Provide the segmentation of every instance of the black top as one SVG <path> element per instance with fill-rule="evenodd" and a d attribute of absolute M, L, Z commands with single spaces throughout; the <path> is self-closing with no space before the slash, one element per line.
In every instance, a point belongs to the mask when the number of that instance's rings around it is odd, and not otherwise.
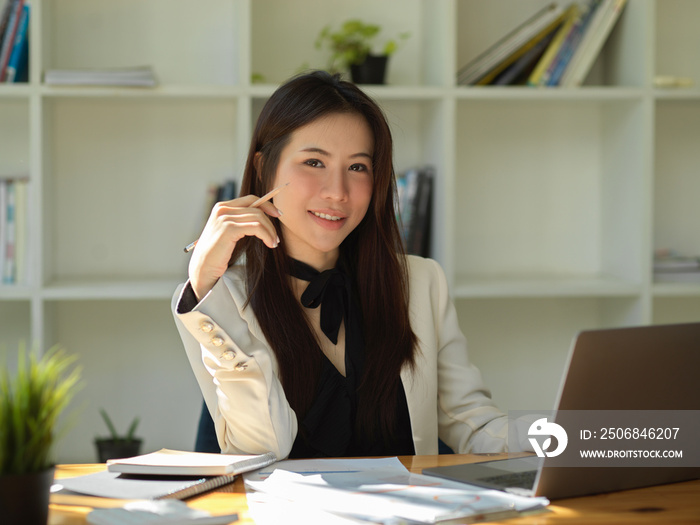
<path fill-rule="evenodd" d="M 362 374 L 364 362 L 364 344 L 360 307 L 353 298 L 353 283 L 348 274 L 339 267 L 320 272 L 300 261 L 293 260 L 292 276 L 310 282 L 300 300 L 305 307 L 315 308 L 321 306 L 321 328 L 332 343 L 336 344 L 341 321 L 345 321 L 345 378 L 324 355 L 315 400 L 302 421 L 299 421 L 299 430 L 289 458 L 415 455 L 407 402 L 403 384 L 399 383 L 394 435 L 387 441 L 380 439 L 367 440 L 355 433 L 355 423 L 357 412 L 357 387 Z"/>

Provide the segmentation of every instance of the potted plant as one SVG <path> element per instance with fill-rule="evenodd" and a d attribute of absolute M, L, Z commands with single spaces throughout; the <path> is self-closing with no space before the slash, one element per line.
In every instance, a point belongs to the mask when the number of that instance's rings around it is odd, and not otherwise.
<path fill-rule="evenodd" d="M 351 19 L 343 23 L 338 30 L 332 30 L 330 25 L 324 27 L 320 32 L 315 43 L 317 50 L 327 46 L 331 52 L 327 67 L 328 71 L 335 73 L 342 70 L 350 71 L 353 82 L 358 83 L 383 84 L 385 79 L 388 57 L 397 51 L 400 41 L 408 37 L 408 33 L 400 33 L 396 39 L 390 39 L 378 44 L 377 37 L 382 28 L 376 24 L 368 24 L 356 19 Z"/>
<path fill-rule="evenodd" d="M 110 417 L 104 409 L 100 409 L 100 414 L 110 433 L 109 437 L 95 438 L 95 444 L 97 449 L 98 461 L 103 464 L 109 459 L 117 459 L 139 455 L 142 442 L 142 439 L 135 436 L 136 429 L 139 423 L 139 418 L 135 417 L 128 429 L 126 435 L 120 435 L 117 431 Z"/>
<path fill-rule="evenodd" d="M 54 464 L 51 456 L 58 418 L 81 386 L 80 381 L 81 369 L 74 365 L 77 356 L 69 355 L 61 347 L 53 347 L 41 357 L 32 351 L 27 359 L 24 346 L 20 344 L 16 376 L 12 378 L 7 366 L 0 376 L 0 506 L 3 524 L 27 524 L 46 525 L 48 518 L 49 496 L 54 474 Z"/>

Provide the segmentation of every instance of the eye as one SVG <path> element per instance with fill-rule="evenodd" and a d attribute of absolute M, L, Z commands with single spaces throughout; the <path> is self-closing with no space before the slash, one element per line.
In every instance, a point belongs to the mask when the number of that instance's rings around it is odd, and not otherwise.
<path fill-rule="evenodd" d="M 320 160 L 316 159 L 308 159 L 303 163 L 311 167 L 317 168 L 318 167 L 323 167 L 323 163 Z"/>
<path fill-rule="evenodd" d="M 364 164 L 358 163 L 354 164 L 352 164 L 349 168 L 350 171 L 355 171 L 359 172 L 363 171 L 367 171 L 368 167 Z"/>

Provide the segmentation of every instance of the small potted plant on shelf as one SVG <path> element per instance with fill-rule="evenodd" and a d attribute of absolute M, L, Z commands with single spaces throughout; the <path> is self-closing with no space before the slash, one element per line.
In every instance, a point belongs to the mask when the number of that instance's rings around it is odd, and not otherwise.
<path fill-rule="evenodd" d="M 117 431 L 110 417 L 104 409 L 100 409 L 100 414 L 110 433 L 109 437 L 95 438 L 95 444 L 97 449 L 98 461 L 103 464 L 109 459 L 117 459 L 139 455 L 142 443 L 142 439 L 135 436 L 136 429 L 139 423 L 139 418 L 135 417 L 128 429 L 126 435 L 120 435 Z"/>
<path fill-rule="evenodd" d="M 41 356 L 31 351 L 27 359 L 24 344 L 19 346 L 16 376 L 12 377 L 6 365 L 0 375 L 0 506 L 3 523 L 9 525 L 47 525 L 50 489 L 54 479 L 54 464 L 51 457 L 58 417 L 67 407 L 80 385 L 81 368 L 73 365 L 77 356 L 67 354 L 65 350 L 57 346 L 52 348 Z"/>
<path fill-rule="evenodd" d="M 343 70 L 350 71 L 353 82 L 365 84 L 384 84 L 386 74 L 388 58 L 398 49 L 400 41 L 409 37 L 408 33 L 400 33 L 396 39 L 387 40 L 382 44 L 378 44 L 377 37 L 382 28 L 376 24 L 368 24 L 356 19 L 351 19 L 343 23 L 338 30 L 332 30 L 330 25 L 324 27 L 320 32 L 315 43 L 316 49 L 321 49 L 327 46 L 331 52 L 327 67 L 328 71 L 335 73 Z"/>

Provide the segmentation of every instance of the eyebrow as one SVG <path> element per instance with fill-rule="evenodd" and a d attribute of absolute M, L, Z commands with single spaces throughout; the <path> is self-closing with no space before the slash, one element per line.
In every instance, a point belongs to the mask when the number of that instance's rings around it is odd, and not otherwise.
<path fill-rule="evenodd" d="M 308 148 L 303 148 L 299 151 L 311 153 L 316 153 L 325 156 L 330 157 L 331 155 L 330 153 L 320 148 L 316 147 L 306 147 Z M 350 156 L 350 158 L 354 158 L 363 157 L 372 160 L 372 156 L 368 153 L 364 152 L 359 152 Z"/>

